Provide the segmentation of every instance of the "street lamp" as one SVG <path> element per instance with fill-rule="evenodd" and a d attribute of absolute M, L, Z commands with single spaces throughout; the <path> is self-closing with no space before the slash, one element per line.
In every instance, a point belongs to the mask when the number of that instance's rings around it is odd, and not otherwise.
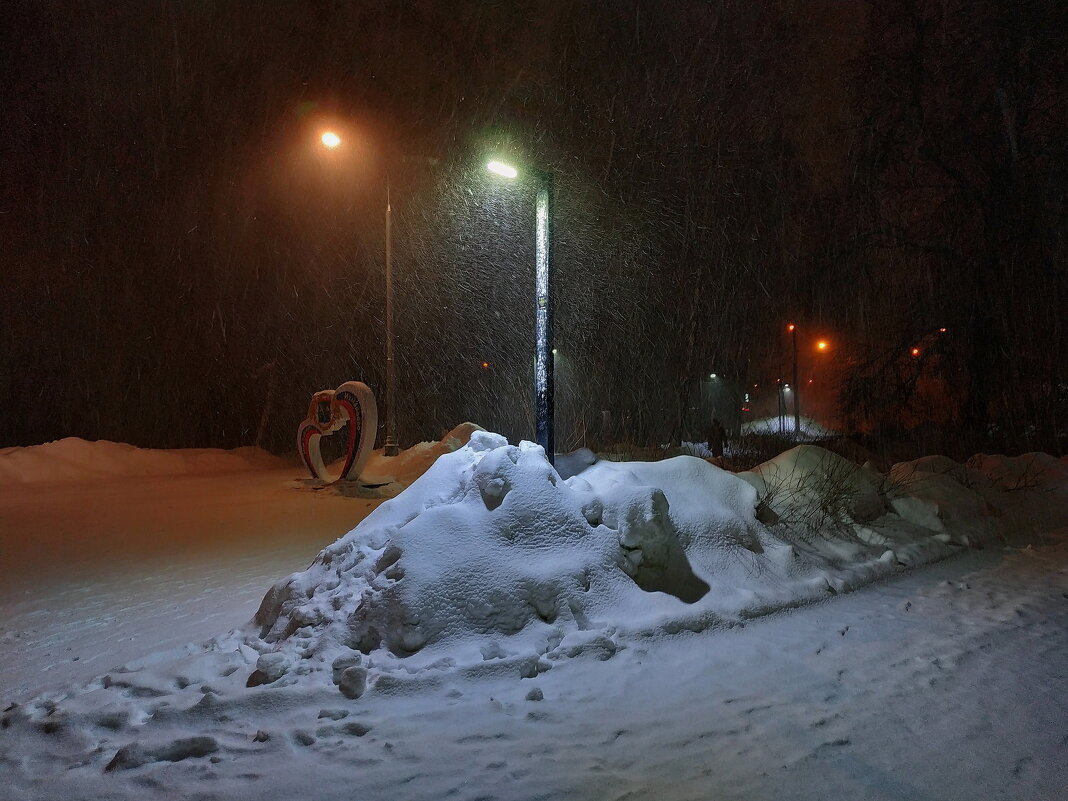
<path fill-rule="evenodd" d="M 386 178 L 385 229 L 385 328 L 386 350 L 386 431 L 384 449 L 384 456 L 396 456 L 400 452 L 396 436 L 395 390 L 396 382 L 394 355 L 393 294 L 392 269 L 392 237 L 390 191 L 388 172 Z M 339 135 L 332 131 L 325 131 L 320 138 L 323 145 L 332 150 L 340 146 L 342 141 Z"/>
<path fill-rule="evenodd" d="M 553 252 L 552 222 L 553 216 L 553 183 L 551 173 L 535 172 L 538 183 L 536 202 L 535 297 L 535 362 L 534 393 L 536 424 L 536 442 L 543 447 L 550 464 L 554 464 L 554 387 L 552 286 Z M 500 161 L 489 161 L 486 166 L 487 170 L 510 181 L 519 175 L 515 167 Z"/>
<path fill-rule="evenodd" d="M 796 388 L 799 386 L 798 375 L 798 360 L 797 337 L 796 327 L 793 323 L 789 323 L 786 329 L 791 333 L 793 364 L 792 379 L 795 390 L 793 393 L 793 408 L 795 424 L 795 436 L 800 436 L 799 393 Z"/>
<path fill-rule="evenodd" d="M 508 179 L 515 179 L 519 173 L 516 168 L 499 161 L 493 160 L 487 163 L 487 170 L 495 174 Z"/>

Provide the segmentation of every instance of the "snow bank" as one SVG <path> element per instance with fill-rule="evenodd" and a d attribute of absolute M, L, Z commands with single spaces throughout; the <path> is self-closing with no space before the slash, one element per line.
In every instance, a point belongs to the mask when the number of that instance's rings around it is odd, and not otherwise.
<path fill-rule="evenodd" d="M 456 426 L 445 434 L 439 441 L 423 441 L 401 451 L 394 457 L 385 457 L 381 448 L 373 453 L 361 477 L 365 482 L 379 484 L 395 483 L 405 487 L 411 484 L 421 475 L 442 455 L 453 452 L 467 444 L 473 432 L 483 430 L 481 426 L 470 422 L 465 422 Z M 340 459 L 333 467 L 343 463 L 345 459 Z"/>
<path fill-rule="evenodd" d="M 338 656 L 374 653 L 378 665 L 406 659 L 409 666 L 426 665 L 446 656 L 452 665 L 514 656 L 535 657 L 556 649 L 567 632 L 605 628 L 616 621 L 662 613 L 684 603 L 672 595 L 645 596 L 632 579 L 665 575 L 679 539 L 662 490 L 611 480 L 600 494 L 583 478 L 561 479 L 536 444 L 509 445 L 501 436 L 477 430 L 466 447 L 442 457 L 402 495 L 382 505 L 349 534 L 322 552 L 309 570 L 290 577 L 269 592 L 256 618 L 263 643 L 293 663 L 310 655 L 332 664 Z"/>
<path fill-rule="evenodd" d="M 513 447 L 497 434 L 476 430 L 466 446 L 443 456 L 402 495 L 382 505 L 351 532 L 321 553 L 310 568 L 279 583 L 265 596 L 248 643 L 261 655 L 250 683 L 291 682 L 308 673 L 323 672 L 348 695 L 361 693 L 377 675 L 491 662 L 534 673 L 574 650 L 576 643 L 627 633 L 706 628 L 837 593 L 913 565 L 945 557 L 958 548 L 987 541 L 999 532 L 983 496 L 946 473 L 924 471 L 926 464 L 898 466 L 888 477 L 815 446 L 798 446 L 746 474 L 732 475 L 701 459 L 684 456 L 649 463 L 593 461 L 587 453 L 562 463 L 567 480 L 549 465 L 541 448 L 528 442 Z"/>
<path fill-rule="evenodd" d="M 153 450 L 107 441 L 89 441 L 71 437 L 40 445 L 0 449 L 0 484 L 37 484 L 92 481 L 120 477 L 185 475 L 236 472 L 282 466 L 282 460 L 258 448 L 244 447 L 233 450 L 206 449 Z"/>

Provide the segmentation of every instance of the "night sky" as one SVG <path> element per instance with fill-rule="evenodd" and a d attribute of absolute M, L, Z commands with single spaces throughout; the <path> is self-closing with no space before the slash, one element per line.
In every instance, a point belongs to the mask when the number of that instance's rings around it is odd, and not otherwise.
<path fill-rule="evenodd" d="M 431 438 L 467 418 L 515 438 L 531 436 L 533 182 L 498 183 L 482 167 L 491 155 L 553 173 L 556 183 L 558 448 L 616 435 L 647 443 L 700 435 L 709 406 L 736 423 L 745 389 L 766 404 L 776 378 L 791 378 L 787 321 L 798 324 L 803 384 L 814 376 L 809 402 L 844 426 L 891 438 L 934 429 L 985 447 L 1057 449 L 1068 424 L 1066 223 L 1068 174 L 1064 3 L 1046 2 L 531 2 L 8 2 L 0 30 L 3 124 L 0 128 L 0 446 L 27 445 L 69 435 L 155 447 L 259 445 L 287 451 L 311 393 L 353 379 L 368 382 L 384 404 L 383 267 L 385 180 L 394 206 L 400 444 Z M 328 153 L 317 141 L 325 127 L 341 132 L 345 147 Z M 615 431 L 600 431 L 603 410 L 610 410 Z M 825 355 L 814 350 L 821 336 L 835 344 Z"/>

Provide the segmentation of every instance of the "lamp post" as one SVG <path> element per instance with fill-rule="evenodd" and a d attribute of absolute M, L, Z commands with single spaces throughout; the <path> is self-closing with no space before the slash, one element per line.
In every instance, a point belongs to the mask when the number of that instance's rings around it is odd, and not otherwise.
<path fill-rule="evenodd" d="M 536 442 L 543 447 L 550 464 L 554 464 L 554 391 L 552 278 L 553 266 L 553 240 L 552 229 L 554 193 L 552 175 L 546 172 L 536 172 L 538 184 L 536 199 L 535 282 L 535 353 L 534 398 L 536 425 Z M 518 169 L 499 161 L 490 161 L 486 166 L 490 172 L 510 180 L 518 177 Z"/>
<path fill-rule="evenodd" d="M 392 235 L 390 189 L 388 174 L 386 180 L 385 228 L 385 328 L 386 352 L 386 428 L 384 451 L 384 456 L 396 456 L 399 451 L 396 433 L 395 394 L 396 377 L 395 372 L 394 349 L 392 258 Z M 340 146 L 342 141 L 339 135 L 332 131 L 325 131 L 320 138 L 324 146 L 332 150 Z"/>
<path fill-rule="evenodd" d="M 399 448 L 396 436 L 396 409 L 395 398 L 396 380 L 394 354 L 393 283 L 392 278 L 392 238 L 390 190 L 389 180 L 387 174 L 386 185 L 385 235 L 385 317 L 386 339 L 386 433 L 384 445 L 384 456 L 391 457 L 399 455 Z"/>
<path fill-rule="evenodd" d="M 785 400 L 783 384 L 781 379 L 778 379 L 776 388 L 777 400 L 777 412 L 779 427 L 779 431 L 780 435 L 785 435 Z"/>
<path fill-rule="evenodd" d="M 798 366 L 798 353 L 796 327 L 792 322 L 786 327 L 791 335 L 793 363 L 792 377 L 793 393 L 793 410 L 795 425 L 795 436 L 800 436 L 799 395 Z"/>

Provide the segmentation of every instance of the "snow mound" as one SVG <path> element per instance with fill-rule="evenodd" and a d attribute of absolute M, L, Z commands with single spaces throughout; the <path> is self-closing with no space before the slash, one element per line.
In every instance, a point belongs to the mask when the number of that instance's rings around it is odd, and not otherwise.
<path fill-rule="evenodd" d="M 526 442 L 511 447 L 502 436 L 476 430 L 467 446 L 441 457 L 400 496 L 380 506 L 353 531 L 323 551 L 308 570 L 290 577 L 269 591 L 256 617 L 262 639 L 302 654 L 364 653 L 403 659 L 421 654 L 418 664 L 445 653 L 465 661 L 503 657 L 521 651 L 543 653 L 558 645 L 565 631 L 604 627 L 619 615 L 626 620 L 694 601 L 708 589 L 687 567 L 681 548 L 687 537 L 670 513 L 664 491 L 610 475 L 599 492 L 583 478 L 561 479 L 538 446 Z M 651 602 L 638 583 L 671 593 Z"/>
<path fill-rule="evenodd" d="M 936 529 L 946 520 L 953 521 L 958 528 L 970 523 L 981 536 L 988 536 L 992 530 L 1004 536 L 1063 525 L 1068 501 L 1065 489 L 1068 485 L 1068 462 L 1043 453 L 1029 453 L 1014 457 L 979 454 L 963 465 L 943 456 L 930 456 L 892 466 L 889 477 L 911 497 L 900 502 L 912 505 L 913 519 L 929 528 Z M 966 535 L 955 540 L 965 544 L 974 544 Z M 953 503 L 947 503 L 948 496 L 955 496 Z M 909 510 L 901 509 L 902 516 L 908 516 Z"/>
<path fill-rule="evenodd" d="M 655 462 L 592 461 L 587 453 L 565 462 L 567 473 L 588 465 L 566 480 L 550 466 L 541 447 L 526 442 L 514 447 L 498 434 L 474 430 L 467 445 L 441 457 L 401 495 L 385 503 L 346 536 L 322 551 L 308 570 L 288 577 L 268 592 L 247 635 L 250 646 L 260 655 L 249 685 L 293 682 L 305 673 L 322 671 L 348 696 L 357 697 L 382 674 L 491 663 L 535 673 L 575 650 L 575 644 L 626 633 L 705 628 L 844 591 L 908 565 L 949 556 L 952 544 L 977 543 L 994 534 L 982 498 L 947 475 L 926 475 L 924 482 L 900 482 L 814 446 L 799 446 L 739 477 L 698 458 L 682 456 Z"/>
<path fill-rule="evenodd" d="M 1068 457 L 1060 459 L 1045 453 L 1032 452 L 1016 457 L 1009 457 L 1001 455 L 976 455 L 969 460 L 967 468 L 980 474 L 1007 491 L 1027 489 L 1068 479 Z"/>
<path fill-rule="evenodd" d="M 233 450 L 211 449 L 191 449 L 163 450 L 143 449 L 127 444 L 108 441 L 90 441 L 72 437 L 40 445 L 0 449 L 0 484 L 37 484 L 90 481 L 120 477 L 189 475 L 234 472 L 281 467 L 281 459 L 255 447 L 244 447 Z"/>
<path fill-rule="evenodd" d="M 838 523 L 869 522 L 886 512 L 886 505 L 880 494 L 878 485 L 883 479 L 873 467 L 862 467 L 828 450 L 810 445 L 799 445 L 749 471 L 738 474 L 753 486 L 764 505 L 775 510 L 778 516 L 812 528 L 833 527 Z"/>
<path fill-rule="evenodd" d="M 445 434 L 439 441 L 429 441 L 418 443 L 400 452 L 394 457 L 384 457 L 381 449 L 373 454 L 364 474 L 374 481 L 382 480 L 376 477 L 381 474 L 406 486 L 425 472 L 431 464 L 444 454 L 453 452 L 467 444 L 474 432 L 485 430 L 480 426 L 471 422 L 465 422 L 456 426 Z"/>

